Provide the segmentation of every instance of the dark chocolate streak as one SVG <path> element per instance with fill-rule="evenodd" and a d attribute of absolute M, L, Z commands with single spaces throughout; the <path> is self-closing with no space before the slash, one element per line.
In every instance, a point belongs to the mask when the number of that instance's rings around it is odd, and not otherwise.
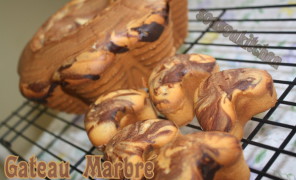
<path fill-rule="evenodd" d="M 238 89 L 242 91 L 246 90 L 250 87 L 252 88 L 256 87 L 257 84 L 253 84 L 253 81 L 256 80 L 256 79 L 252 77 L 248 77 L 247 79 L 239 80 L 237 81 L 229 87 L 229 83 L 222 84 L 222 82 L 219 86 L 223 91 L 227 93 L 228 98 L 231 100 L 232 98 L 232 94 L 234 90 Z"/>
<path fill-rule="evenodd" d="M 120 154 L 126 154 L 130 156 L 136 155 L 141 156 L 145 150 L 145 147 L 140 147 L 130 144 L 131 145 L 126 144 L 126 147 L 130 146 L 134 148 L 132 150 L 122 149 L 124 148 L 118 149 L 117 156 L 120 157 Z M 122 157 L 121 158 L 122 160 Z"/>
<path fill-rule="evenodd" d="M 168 25 L 169 15 L 168 17 L 169 13 L 170 7 L 168 2 L 167 1 L 166 8 L 164 8 L 160 11 L 155 11 L 150 14 L 159 14 L 163 17 L 164 17 L 166 25 L 167 23 Z"/>
<path fill-rule="evenodd" d="M 163 16 L 165 19 L 165 23 L 168 24 L 169 20 L 169 16 L 170 6 L 168 2 L 167 1 L 166 8 L 167 9 L 163 9 L 162 13 L 163 11 Z"/>
<path fill-rule="evenodd" d="M 188 68 L 186 68 L 185 64 L 181 63 L 183 64 L 178 64 L 175 66 L 174 66 L 172 70 L 167 72 L 165 76 L 163 78 L 161 84 L 166 84 L 180 82 L 184 76 L 185 76 L 188 71 Z"/>
<path fill-rule="evenodd" d="M 111 41 L 107 44 L 107 49 L 111 52 L 115 54 L 125 53 L 126 52 L 130 50 L 126 47 L 119 46 L 114 43 Z"/>
<path fill-rule="evenodd" d="M 197 165 L 201 172 L 203 179 L 207 180 L 211 180 L 214 179 L 214 178 L 216 171 L 220 169 L 221 167 L 209 154 L 205 153 L 204 152 L 200 160 L 197 161 Z"/>
<path fill-rule="evenodd" d="M 139 122 L 138 127 L 135 127 L 136 136 L 132 137 L 132 141 L 144 141 L 149 143 L 153 143 L 154 142 L 153 139 L 157 138 L 159 136 L 165 135 L 170 133 L 171 132 L 170 130 L 166 130 L 162 131 L 157 134 L 154 134 L 161 128 L 167 126 L 173 126 L 171 122 L 167 120 L 162 120 L 164 121 L 160 121 L 152 123 L 150 127 L 142 134 L 139 135 L 138 133 L 140 129 L 141 124 Z"/>
<path fill-rule="evenodd" d="M 254 83 L 257 78 L 251 77 L 245 77 L 239 74 L 245 73 L 245 69 L 237 69 L 239 70 L 224 72 L 220 72 L 212 76 L 206 80 L 201 89 L 198 102 L 197 107 L 204 107 L 204 109 L 200 110 L 197 108 L 196 111 L 197 118 L 204 130 L 220 130 L 228 132 L 232 129 L 233 124 L 233 120 L 224 110 L 222 106 L 221 108 L 220 102 L 228 98 L 231 102 L 233 94 L 233 91 L 237 89 L 243 91 L 247 90 L 247 89 L 256 87 L 261 81 L 260 79 L 258 83 Z M 221 97 L 223 92 L 227 93 L 227 97 L 223 99 Z M 206 104 L 206 107 L 202 106 Z"/>
<path fill-rule="evenodd" d="M 171 133 L 173 131 L 169 130 L 165 130 L 163 131 L 162 131 L 152 136 L 150 136 L 150 139 L 154 139 L 160 136 L 163 136 Z"/>
<path fill-rule="evenodd" d="M 145 121 L 139 122 L 136 123 L 131 125 L 127 128 L 123 130 L 120 134 L 116 134 L 109 144 L 110 145 L 111 143 L 114 148 L 113 154 L 120 158 L 122 154 L 135 155 L 142 157 L 144 153 L 151 150 L 152 147 L 155 142 L 155 138 L 162 136 L 165 136 L 173 131 L 169 130 L 163 130 L 159 132 L 158 132 L 160 128 L 162 128 L 166 126 L 173 126 L 173 122 L 162 120 L 164 121 L 160 121 L 154 122 L 142 133 L 142 130 L 147 123 Z"/>
<path fill-rule="evenodd" d="M 60 72 L 71 67 L 72 66 L 74 62 L 73 63 L 61 66 L 58 70 L 58 72 Z"/>
<path fill-rule="evenodd" d="M 140 41 L 145 42 L 153 42 L 157 40 L 161 35 L 164 30 L 164 26 L 155 22 L 153 22 L 149 24 L 145 24 L 139 27 L 133 28 L 131 29 L 138 32 L 139 33 L 139 37 Z"/>
<path fill-rule="evenodd" d="M 31 83 L 33 84 L 29 84 L 28 87 L 29 89 L 37 93 L 41 92 L 44 88 L 48 87 L 50 85 L 47 83 Z"/>
<path fill-rule="evenodd" d="M 188 72 L 193 71 L 205 71 L 210 73 L 213 69 L 215 66 L 215 62 L 207 63 L 199 63 L 193 62 L 188 60 L 186 63 L 186 61 L 175 65 L 172 69 L 169 69 L 163 78 L 161 82 L 161 84 L 168 84 L 172 83 L 181 82 L 183 78 Z M 164 70 L 166 69 L 160 68 L 162 69 L 158 71 Z"/>
<path fill-rule="evenodd" d="M 191 62 L 191 64 L 194 64 L 192 65 L 197 64 L 195 65 L 206 71 L 206 72 L 210 72 L 208 73 L 212 72 L 216 64 L 216 62 L 202 63 Z"/>
<path fill-rule="evenodd" d="M 82 77 L 87 79 L 96 80 L 100 79 L 100 75 L 93 75 L 89 74 L 87 75 L 83 75 Z"/>
<path fill-rule="evenodd" d="M 271 97 L 273 94 L 273 82 L 270 82 L 266 84 L 266 88 L 269 92 Z"/>
<path fill-rule="evenodd" d="M 231 130 L 232 126 L 232 122 L 230 116 L 224 111 L 226 118 L 227 116 L 227 121 L 225 127 L 223 131 L 228 132 Z"/>
<path fill-rule="evenodd" d="M 232 120 L 230 116 L 220 107 L 221 100 L 220 98 L 216 105 L 215 118 L 210 118 L 214 115 L 212 113 L 208 113 L 208 119 L 211 119 L 212 124 L 210 129 L 215 128 L 217 130 L 221 130 L 227 132 L 229 132 L 231 130 L 232 126 Z"/>
<path fill-rule="evenodd" d="M 162 163 L 162 161 L 156 163 L 155 171 L 156 175 L 156 179 L 173 179 L 178 176 L 183 172 L 188 170 L 192 171 L 187 175 L 188 179 L 201 179 L 210 180 L 214 179 L 216 173 L 219 169 L 223 167 L 223 166 L 219 164 L 215 161 L 215 157 L 219 157 L 220 153 L 219 152 L 219 148 L 224 148 L 223 146 L 217 147 L 212 147 L 210 142 L 208 142 L 206 136 L 199 134 L 194 134 L 182 136 L 178 136 L 175 140 L 161 149 L 161 155 L 164 155 L 164 159 L 170 160 L 169 170 L 170 169 L 169 173 L 164 173 L 164 169 L 159 167 L 158 163 Z M 182 149 L 169 154 L 166 152 L 176 149 L 180 149 L 178 148 L 182 147 Z M 224 139 L 224 136 L 220 137 Z"/>
<path fill-rule="evenodd" d="M 210 103 L 210 106 L 207 107 L 201 110 L 201 112 L 197 113 L 197 118 L 204 130 L 215 130 L 228 132 L 230 131 L 232 127 L 232 123 L 231 118 L 220 106 L 221 98 L 215 97 L 215 101 Z M 199 102 L 199 104 L 207 103 L 207 98 L 206 98 Z"/>
<path fill-rule="evenodd" d="M 26 96 L 29 100 L 42 104 L 46 104 L 47 102 L 47 98 L 49 98 L 52 94 L 54 90 L 58 85 L 58 83 L 52 83 L 50 86 L 49 90 L 48 91 L 44 96 L 40 97 L 36 98 L 38 97 L 30 97 Z M 40 85 L 40 86 L 36 84 L 31 84 L 30 83 L 29 88 L 35 92 L 39 92 L 43 90 L 41 89 L 46 87 L 44 85 Z"/>
<path fill-rule="evenodd" d="M 133 103 L 127 100 L 117 99 L 108 99 L 98 104 L 91 108 L 95 110 L 93 113 L 89 114 L 95 121 L 98 121 L 97 124 L 108 121 L 113 121 L 118 129 L 119 125 L 116 118 L 118 112 L 126 113 L 134 111 L 132 107 Z M 86 121 L 90 121 L 87 117 Z M 99 118 L 99 122 L 98 120 Z"/>
<path fill-rule="evenodd" d="M 67 79 L 76 80 L 85 79 L 96 80 L 100 79 L 100 75 L 96 75 L 88 74 L 84 75 L 74 74 L 63 74 L 62 77 L 62 79 Z M 63 85 L 65 85 L 64 83 Z M 67 83 L 66 84 L 67 86 Z"/>
<path fill-rule="evenodd" d="M 126 107 L 120 106 L 109 110 L 110 111 L 106 111 L 100 114 L 100 121 L 97 122 L 97 124 L 99 124 L 105 121 L 110 121 L 110 120 L 114 122 L 116 126 L 116 128 L 119 128 L 119 124 L 116 120 L 116 116 L 118 112 L 119 112 L 125 113 L 126 111 Z"/>

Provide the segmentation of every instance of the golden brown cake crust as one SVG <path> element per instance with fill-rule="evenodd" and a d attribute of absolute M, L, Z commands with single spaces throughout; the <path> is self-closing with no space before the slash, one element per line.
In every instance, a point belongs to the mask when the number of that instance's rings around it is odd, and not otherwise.
<path fill-rule="evenodd" d="M 216 130 L 228 132 L 241 139 L 243 135 L 243 127 L 248 120 L 254 115 L 264 111 L 274 106 L 276 102 L 277 97 L 272 78 L 266 71 L 257 69 L 245 68 L 240 69 L 235 69 L 222 71 L 212 75 L 205 81 L 201 85 L 195 94 L 195 110 L 197 118 L 201 126 L 205 130 Z"/>
<path fill-rule="evenodd" d="M 155 175 L 153 179 L 157 180 L 164 179 L 180 180 L 187 179 L 209 180 L 213 179 L 218 180 L 222 179 L 225 180 L 236 180 L 238 179 L 245 180 L 249 179 L 250 173 L 248 166 L 244 160 L 242 151 L 239 140 L 231 135 L 221 132 L 199 132 L 197 133 L 178 136 L 175 140 L 160 148 L 159 154 L 155 161 L 156 165 L 154 171 Z"/>
<path fill-rule="evenodd" d="M 149 120 L 141 121 L 127 126 L 118 132 L 109 142 L 106 146 L 105 153 L 105 159 L 114 163 L 118 161 L 126 160 L 134 165 L 138 163 L 143 163 L 153 158 L 152 155 L 156 155 L 152 152 L 166 144 L 179 135 L 179 131 L 176 125 L 172 122 L 167 120 L 159 119 L 151 119 Z M 142 178 L 143 172 L 140 173 Z M 135 179 L 141 179 L 140 177 Z"/>
<path fill-rule="evenodd" d="M 88 136 L 90 140 L 94 146 L 100 146 L 104 145 L 116 134 L 117 130 L 122 128 L 130 124 L 140 121 L 148 119 L 152 119 L 156 118 L 156 114 L 150 102 L 148 94 L 144 91 L 140 90 L 134 90 L 130 89 L 128 90 L 121 90 L 115 91 L 99 97 L 91 106 L 85 117 L 85 128 L 87 132 Z"/>
<path fill-rule="evenodd" d="M 150 72 L 157 62 L 166 57 L 174 54 L 176 49 L 186 34 L 182 33 L 180 36 L 176 36 L 176 29 L 173 29 L 173 21 L 177 22 L 181 18 L 176 16 L 172 17 L 170 9 L 173 4 L 179 5 L 181 4 L 173 1 L 183 1 L 185 5 L 187 1 L 179 0 L 175 0 L 171 1 L 163 0 L 140 1 L 136 0 L 123 0 L 113 1 L 105 0 L 101 1 L 97 0 L 72 0 L 45 22 L 25 48 L 20 59 L 18 71 L 20 75 L 20 89 L 23 95 L 29 99 L 59 110 L 62 109 L 55 103 L 49 102 L 50 97 L 54 97 L 58 95 L 67 94 L 73 98 L 71 102 L 82 108 L 78 111 L 70 110 L 66 108 L 66 112 L 80 113 L 86 111 L 86 105 L 81 105 L 81 103 L 89 104 L 95 100 L 98 96 L 111 91 L 127 88 L 139 88 L 145 86 L 145 82 Z M 65 106 L 70 106 L 70 102 L 64 101 Z M 184 13 L 184 17 L 187 17 L 187 13 Z M 183 9 L 188 7 L 182 5 Z M 186 26 L 183 26 L 183 33 Z M 178 44 L 173 42 L 178 40 Z"/>
<path fill-rule="evenodd" d="M 194 116 L 193 102 L 195 89 L 199 87 L 200 83 L 208 77 L 212 73 L 217 72 L 219 68 L 214 58 L 210 56 L 201 54 L 183 54 L 170 57 L 163 61 L 157 66 L 154 69 L 150 76 L 149 81 L 149 90 L 151 98 L 154 104 L 158 110 L 162 113 L 169 119 L 174 121 L 177 125 L 181 126 L 186 124 L 192 120 Z"/>

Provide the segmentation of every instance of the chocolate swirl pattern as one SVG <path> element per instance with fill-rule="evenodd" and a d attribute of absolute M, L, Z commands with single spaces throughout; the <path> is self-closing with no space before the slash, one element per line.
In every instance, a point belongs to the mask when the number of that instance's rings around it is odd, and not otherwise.
<path fill-rule="evenodd" d="M 276 102 L 277 96 L 271 76 L 266 71 L 255 69 L 241 68 L 243 69 L 237 69 L 222 71 L 214 74 L 201 84 L 200 88 L 196 90 L 194 102 L 195 102 L 195 113 L 200 124 L 203 129 L 209 131 L 215 130 L 228 132 L 241 139 L 243 135 L 243 128 L 247 121 L 251 119 L 251 117 L 274 106 Z"/>
<path fill-rule="evenodd" d="M 250 171 L 245 161 L 244 160 L 242 151 L 239 140 L 233 136 L 222 132 L 200 132 L 192 134 L 178 136 L 175 140 L 160 148 L 159 154 L 155 161 L 156 165 L 154 170 L 155 174 L 154 179 L 157 180 L 165 179 L 176 180 L 193 179 L 218 180 L 222 179 L 233 180 L 241 179 L 242 180 L 248 180 L 250 176 Z"/>
<path fill-rule="evenodd" d="M 114 163 L 118 161 L 122 161 L 125 159 L 129 162 L 135 165 L 138 163 L 143 163 L 148 160 L 155 157 L 155 151 L 169 142 L 176 137 L 179 133 L 177 126 L 172 122 L 167 120 L 159 119 L 151 119 L 132 124 L 127 126 L 118 132 L 109 142 L 106 146 L 105 153 L 105 159 Z M 143 177 L 143 171 L 139 172 L 141 177 Z"/>
<path fill-rule="evenodd" d="M 183 0 L 154 0 L 150 1 L 126 0 L 113 1 L 109 0 L 72 0 L 45 22 L 25 48 L 20 59 L 18 72 L 20 76 L 20 89 L 23 95 L 29 99 L 46 105 L 55 109 L 73 113 L 82 113 L 86 111 L 87 105 L 95 101 L 98 96 L 116 90 L 130 88 L 139 88 L 144 87 L 152 68 L 162 59 L 167 56 L 173 55 L 185 37 L 187 29 L 187 13 L 177 14 L 176 6 L 183 12 L 187 12 L 187 2 Z"/>
<path fill-rule="evenodd" d="M 169 119 L 173 121 L 179 126 L 185 125 L 193 119 L 194 115 L 193 103 L 195 89 L 199 87 L 200 83 L 213 73 L 218 71 L 219 69 L 214 58 L 210 56 L 199 54 L 191 54 L 189 55 L 177 55 L 166 59 L 162 63 L 155 67 L 149 79 L 149 90 L 151 98 L 154 104 L 158 110 L 162 113 Z"/>
<path fill-rule="evenodd" d="M 118 90 L 105 95 L 98 98 L 96 102 L 92 104 L 85 118 L 85 128 L 87 132 L 88 136 L 90 140 L 94 146 L 102 146 L 108 143 L 108 142 L 116 133 L 120 129 L 130 124 L 140 121 L 148 119 L 153 119 L 157 117 L 151 104 L 148 95 L 145 91 L 135 90 Z"/>

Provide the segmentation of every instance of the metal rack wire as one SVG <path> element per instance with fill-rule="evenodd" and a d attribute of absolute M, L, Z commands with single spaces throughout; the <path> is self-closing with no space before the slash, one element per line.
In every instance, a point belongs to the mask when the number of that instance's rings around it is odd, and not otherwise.
<path fill-rule="evenodd" d="M 96 154 L 100 153 L 89 143 L 84 130 L 81 116 L 68 115 L 63 113 L 57 113 L 42 106 L 26 101 L 1 123 L 0 130 L 0 143 L 12 154 L 19 156 L 21 160 L 28 160 L 27 156 L 22 147 L 18 147 L 19 142 L 29 143 L 31 147 L 30 152 L 35 151 L 37 158 L 63 161 L 70 161 L 70 170 L 72 178 L 81 176 L 84 168 L 85 155 L 90 154 Z M 254 179 L 285 179 L 285 177 L 278 176 L 268 171 L 280 155 L 285 155 L 296 160 L 296 154 L 295 149 L 289 150 L 285 149 L 287 145 L 295 135 L 296 131 L 296 124 L 289 124 L 282 122 L 274 121 L 270 119 L 272 115 L 277 113 L 277 109 L 282 105 L 292 107 L 296 107 L 296 102 L 286 100 L 286 97 L 293 92 L 293 89 L 296 84 L 296 77 L 292 77 L 292 80 L 275 79 L 274 83 L 286 86 L 278 97 L 278 101 L 274 107 L 260 117 L 253 117 L 251 121 L 255 123 L 253 130 L 242 139 L 242 146 L 244 150 L 250 146 L 256 149 L 263 149 L 273 152 L 268 161 L 261 167 L 250 167 Z M 296 7 L 296 5 L 273 5 L 269 6 L 257 6 L 222 8 L 206 8 L 206 10 L 217 13 L 218 21 L 223 20 L 227 22 L 268 22 L 281 21 L 285 22 L 290 21 L 294 22 L 296 19 L 292 18 L 272 19 L 226 19 L 222 17 L 229 11 L 277 8 L 291 8 Z M 201 41 L 207 34 L 214 33 L 223 33 L 223 31 L 211 31 L 212 22 L 203 30 L 196 30 L 189 24 L 189 34 L 197 34 L 196 38 L 190 42 L 186 40 L 182 48 L 182 53 L 190 53 L 195 46 L 204 47 L 204 46 L 221 47 L 238 47 L 234 44 L 212 43 L 204 43 Z M 255 141 L 254 138 L 262 129 L 264 125 L 270 125 L 283 128 L 287 131 L 287 135 L 283 142 L 277 147 L 261 142 Z M 218 62 L 227 62 L 238 63 L 238 67 L 243 67 L 247 64 L 259 64 L 268 66 L 274 63 L 248 59 L 234 59 L 222 57 L 215 57 Z M 295 35 L 296 31 L 274 31 L 250 30 L 249 33 L 263 34 L 288 35 Z M 46 134 L 49 141 L 44 143 L 29 136 L 27 131 L 38 130 L 42 134 Z M 270 49 L 296 50 L 296 46 L 269 46 Z M 296 63 L 282 62 L 277 64 L 279 67 L 296 68 Z M 189 124 L 186 128 L 196 131 L 202 129 L 197 125 L 193 124 Z M 50 123 L 56 123 L 53 130 L 50 126 L 43 124 L 48 124 L 47 119 L 55 119 Z M 64 153 L 61 151 L 67 151 L 67 149 L 74 149 L 79 153 Z M 189 9 L 189 13 L 195 14 L 201 9 Z M 196 19 L 190 18 L 189 23 L 195 23 Z"/>

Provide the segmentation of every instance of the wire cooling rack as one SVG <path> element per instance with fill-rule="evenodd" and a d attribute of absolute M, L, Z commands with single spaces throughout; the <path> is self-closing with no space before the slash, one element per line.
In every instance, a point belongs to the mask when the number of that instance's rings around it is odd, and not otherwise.
<path fill-rule="evenodd" d="M 189 9 L 189 35 L 179 52 L 184 53 L 198 52 L 215 56 L 222 69 L 226 69 L 244 67 L 256 67 L 267 70 L 273 76 L 276 89 L 278 93 L 278 101 L 275 106 L 266 112 L 254 117 L 247 125 L 245 134 L 242 140 L 242 145 L 246 159 L 252 172 L 251 179 L 296 179 L 296 135 L 296 118 L 295 88 L 296 80 L 296 58 L 290 62 L 285 59 L 279 64 L 279 70 L 274 70 L 271 66 L 272 62 L 264 62 L 251 56 L 240 47 L 221 36 L 222 31 L 213 31 L 211 28 L 213 24 L 205 25 L 195 19 L 196 15 L 200 9 Z M 59 113 L 28 101 L 26 101 L 1 123 L 0 130 L 0 142 L 10 154 L 19 156 L 19 160 L 27 160 L 31 155 L 36 155 L 38 160 L 51 161 L 65 161 L 70 162 L 71 174 L 72 179 L 81 179 L 85 164 L 85 155 L 90 154 L 101 154 L 89 142 L 83 126 L 83 117 L 71 115 L 63 113 Z M 270 6 L 260 6 L 221 8 L 204 8 L 220 19 L 215 21 L 223 20 L 238 29 L 245 30 L 249 33 L 253 33 L 260 37 L 266 37 L 273 45 L 267 47 L 280 55 L 285 54 L 281 51 L 288 51 L 292 53 L 292 57 L 296 57 L 295 53 L 296 45 L 289 44 L 289 40 L 294 39 L 296 34 L 295 27 L 291 29 L 291 23 L 295 23 L 296 18 L 281 18 L 277 17 L 267 18 L 256 18 L 248 17 L 240 18 L 238 14 L 244 11 L 250 14 L 265 10 L 269 13 L 280 8 L 295 8 L 296 5 L 274 5 Z M 199 131 L 202 129 L 194 122 L 182 128 L 182 131 L 187 133 Z M 276 22 L 288 25 L 280 28 L 268 25 L 268 23 L 274 24 Z M 285 41 L 288 41 L 289 46 L 283 46 L 278 37 L 283 37 Z M 264 24 L 268 29 L 263 30 L 259 24 Z M 235 12 L 237 19 L 231 18 Z M 213 36 L 218 41 L 212 42 Z M 233 54 L 239 54 L 244 56 L 233 56 Z M 252 26 L 247 25 L 257 24 Z"/>

